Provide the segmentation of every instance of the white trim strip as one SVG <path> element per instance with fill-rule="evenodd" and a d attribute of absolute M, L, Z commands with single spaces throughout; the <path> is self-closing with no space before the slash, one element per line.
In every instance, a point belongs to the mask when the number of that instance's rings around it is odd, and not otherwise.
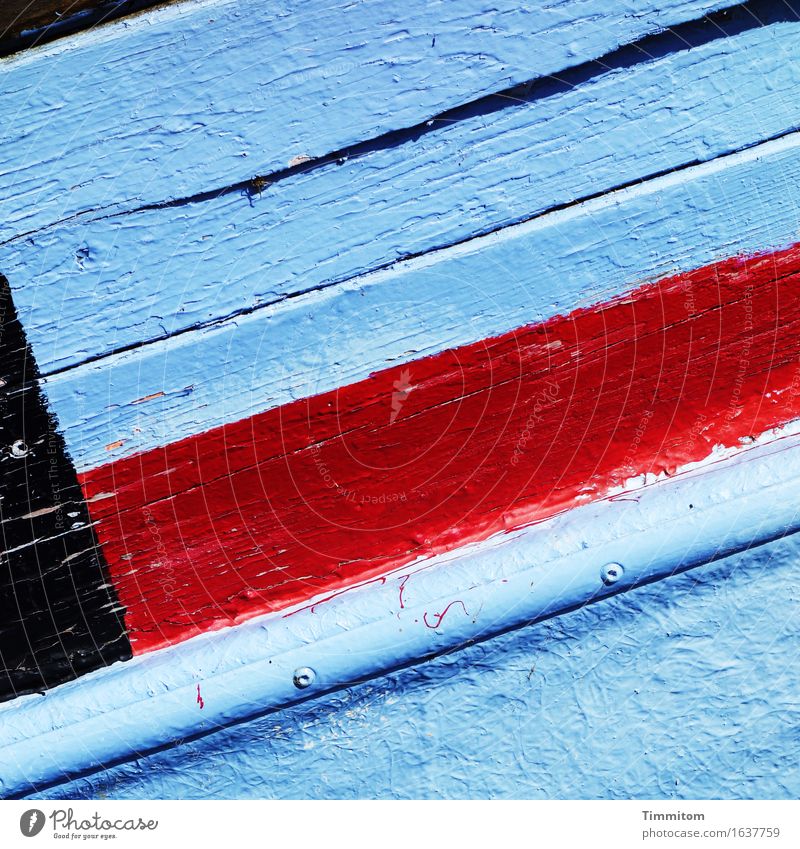
<path fill-rule="evenodd" d="M 573 510 L 552 520 L 435 558 L 283 615 L 271 615 L 91 674 L 45 694 L 28 696 L 0 707 L 0 789 L 6 797 L 24 793 L 238 722 L 544 618 L 800 530 L 800 435 L 790 434 L 661 482 Z M 608 587 L 600 577 L 609 563 L 623 564 L 624 574 Z M 297 669 L 314 669 L 314 682 L 298 690 L 293 680 Z M 197 702 L 199 686 L 204 708 Z"/>

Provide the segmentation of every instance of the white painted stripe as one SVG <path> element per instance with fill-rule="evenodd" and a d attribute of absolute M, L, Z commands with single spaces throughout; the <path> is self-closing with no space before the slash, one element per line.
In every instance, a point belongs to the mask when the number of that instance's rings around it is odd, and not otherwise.
<path fill-rule="evenodd" d="M 0 790 L 5 795 L 24 793 L 33 784 L 46 784 L 166 745 L 382 674 L 401 665 L 567 611 L 575 607 L 708 562 L 800 529 L 800 436 L 787 436 L 707 467 L 639 490 L 635 498 L 612 499 L 579 507 L 549 521 L 402 570 L 380 583 L 370 583 L 289 615 L 271 615 L 94 673 L 41 695 L 28 696 L 0 706 Z M 294 671 L 303 666 L 315 670 L 312 685 L 300 692 L 293 683 Z M 606 587 L 601 578 L 608 563 L 620 563 L 624 571 L 618 582 Z M 197 711 L 197 685 L 202 685 L 205 710 Z"/>

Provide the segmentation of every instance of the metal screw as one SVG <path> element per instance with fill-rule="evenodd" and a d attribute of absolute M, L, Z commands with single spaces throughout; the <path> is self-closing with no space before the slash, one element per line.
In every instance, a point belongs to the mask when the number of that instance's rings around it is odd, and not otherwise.
<path fill-rule="evenodd" d="M 624 573 L 624 569 L 621 564 L 612 562 L 604 566 L 601 571 L 601 578 L 603 583 L 607 586 L 611 586 L 620 580 Z"/>
<path fill-rule="evenodd" d="M 25 457 L 29 453 L 29 449 L 26 443 L 22 440 L 16 440 L 12 445 L 10 449 L 11 455 L 18 458 Z"/>
<path fill-rule="evenodd" d="M 301 667 L 295 670 L 293 680 L 294 685 L 299 689 L 305 689 L 312 685 L 316 677 L 315 671 L 309 667 Z"/>

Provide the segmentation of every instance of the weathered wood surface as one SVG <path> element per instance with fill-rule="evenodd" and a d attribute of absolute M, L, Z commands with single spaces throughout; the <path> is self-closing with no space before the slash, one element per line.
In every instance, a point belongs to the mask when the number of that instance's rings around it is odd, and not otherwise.
<path fill-rule="evenodd" d="M 735 449 L 800 417 L 800 245 L 755 257 L 736 257 L 639 287 L 619 297 L 496 337 L 399 364 L 363 380 L 91 471 L 81 477 L 90 512 L 124 606 L 133 653 L 148 651 L 257 614 L 280 610 L 515 528 L 524 527 L 630 486 L 628 480 L 671 476 L 723 449 Z M 445 613 L 423 620 L 428 628 L 437 627 Z"/>
<path fill-rule="evenodd" d="M 723 0 L 624 0 L 587 0 L 576 9 L 573 3 L 488 3 L 483 0 L 410 0 L 400 7 L 390 0 L 341 4 L 325 0 L 284 0 L 279 4 L 265 4 L 260 0 L 196 0 L 159 9 L 2 60 L 0 174 L 6 176 L 0 196 L 0 242 L 83 212 L 126 209 L 217 190 L 386 133 L 417 125 L 454 106 L 595 58 L 643 35 L 732 4 Z"/>
<path fill-rule="evenodd" d="M 255 193 L 239 192 L 199 203 L 66 224 L 0 247 L 0 263 L 15 290 L 15 298 L 44 373 L 215 321 L 347 280 L 405 257 L 419 255 L 499 229 L 554 208 L 674 169 L 714 158 L 800 127 L 800 100 L 796 96 L 800 23 L 786 21 L 725 37 L 717 23 L 693 31 L 697 46 L 687 50 L 687 35 L 652 40 L 667 55 L 630 64 L 628 55 L 594 68 L 587 78 L 543 83 L 518 103 L 491 103 L 476 114 L 466 111 L 448 124 L 398 145 L 367 151 L 354 158 L 286 178 Z"/>
<path fill-rule="evenodd" d="M 47 803 L 85 799 L 87 807 L 100 798 L 130 799 L 131 806 L 146 798 L 230 799 L 233 794 L 253 799 L 386 798 L 466 798 L 661 799 L 668 810 L 698 799 L 798 799 L 800 786 L 794 742 L 800 718 L 791 659 L 800 655 L 800 599 L 797 593 L 800 534 L 677 577 L 639 589 L 540 624 L 344 690 L 334 698 L 314 700 L 109 769 L 36 795 Z"/>
<path fill-rule="evenodd" d="M 281 404 L 366 378 L 372 372 L 392 364 L 489 337 L 616 295 L 641 282 L 738 254 L 746 254 L 793 243 L 798 233 L 800 133 L 793 136 L 660 178 L 428 255 L 323 291 L 315 291 L 256 312 L 77 367 L 45 379 L 45 389 L 65 431 L 68 446 L 80 470 L 248 416 Z"/>
<path fill-rule="evenodd" d="M 528 7 L 412 1 L 401 20 L 385 0 L 339 8 L 324 0 L 277 8 L 203 0 L 177 5 L 7 61 L 5 95 L 17 107 L 0 132 L 0 170 L 15 177 L 0 194 L 0 257 L 72 461 L 57 488 L 68 492 L 76 469 L 112 573 L 137 650 L 145 651 L 382 571 L 537 519 L 627 484 L 624 475 L 665 472 L 706 458 L 717 442 L 730 448 L 794 419 L 800 111 L 795 7 L 763 2 L 616 50 L 617 44 L 712 7 L 689 2 L 639 12 L 593 0 L 576 17 L 570 4 Z M 580 407 L 543 401 L 550 367 L 590 405 L 603 403 L 597 432 L 612 435 L 615 410 L 622 441 L 600 451 L 579 426 L 593 417 Z M 534 470 L 514 461 L 530 414 L 542 416 L 550 409 Z M 580 463 L 532 481 L 560 437 Z M 402 502 L 379 500 L 386 490 L 410 464 Z M 683 403 L 685 376 L 710 408 Z M 369 489 L 368 510 L 341 493 Z M 663 404 L 657 418 L 645 402 L 661 392 Z M 466 478 L 479 466 L 483 476 L 476 490 Z M 443 56 L 460 72 L 441 75 Z M 449 467 L 459 457 L 468 474 Z"/>
<path fill-rule="evenodd" d="M 123 624 L 122 610 L 115 595 L 75 471 L 66 453 L 58 426 L 46 408 L 37 377 L 37 367 L 16 315 L 7 284 L 0 276 L 0 559 L 0 700 L 50 687 L 112 662 L 130 657 L 130 647 Z"/>

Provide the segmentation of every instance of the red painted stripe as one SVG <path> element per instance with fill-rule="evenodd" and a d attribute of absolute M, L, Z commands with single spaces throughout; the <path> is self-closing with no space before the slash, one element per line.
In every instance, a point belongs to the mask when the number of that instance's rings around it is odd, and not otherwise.
<path fill-rule="evenodd" d="M 642 287 L 623 297 L 488 340 L 382 371 L 363 381 L 90 471 L 82 481 L 127 619 L 134 650 L 139 653 L 378 574 L 422 555 L 449 549 L 551 515 L 585 499 L 598 498 L 633 474 L 667 472 L 708 456 L 715 444 L 730 446 L 800 416 L 800 246 L 767 255 L 733 259 Z"/>

